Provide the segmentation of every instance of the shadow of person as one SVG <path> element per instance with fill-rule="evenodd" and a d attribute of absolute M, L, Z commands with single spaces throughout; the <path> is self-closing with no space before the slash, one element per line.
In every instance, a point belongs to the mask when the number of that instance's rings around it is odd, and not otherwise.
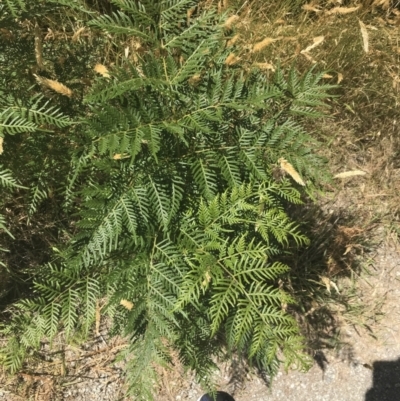
<path fill-rule="evenodd" d="M 377 361 L 373 363 L 373 387 L 368 390 L 365 396 L 365 401 L 400 401 L 400 358 L 394 361 Z"/>
<path fill-rule="evenodd" d="M 214 396 L 211 394 L 206 394 L 201 397 L 200 398 L 198 401 L 235 401 L 234 398 L 227 393 L 222 391 L 218 391 Z"/>

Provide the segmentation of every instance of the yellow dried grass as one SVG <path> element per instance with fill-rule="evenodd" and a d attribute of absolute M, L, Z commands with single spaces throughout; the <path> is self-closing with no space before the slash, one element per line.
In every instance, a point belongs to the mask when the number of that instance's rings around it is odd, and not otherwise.
<path fill-rule="evenodd" d="M 368 53 L 369 51 L 369 38 L 366 26 L 365 25 L 360 19 L 359 22 L 362 37 L 363 41 L 363 48 L 365 53 Z"/>
<path fill-rule="evenodd" d="M 240 37 L 240 36 L 241 35 L 237 34 L 235 35 L 231 38 L 231 39 L 227 41 L 227 45 L 228 47 L 232 46 L 237 42 Z"/>
<path fill-rule="evenodd" d="M 306 48 L 302 50 L 301 49 L 301 53 L 308 53 L 308 52 L 316 47 L 322 43 L 324 43 L 323 42 L 325 38 L 324 36 L 313 37 L 313 44 L 310 45 Z"/>
<path fill-rule="evenodd" d="M 386 10 L 389 9 L 390 5 L 390 0 L 374 0 L 372 4 L 374 6 L 380 6 L 384 9 Z"/>
<path fill-rule="evenodd" d="M 125 299 L 123 299 L 120 301 L 120 305 L 121 305 L 127 309 L 128 310 L 132 310 L 134 305 L 133 303 Z"/>
<path fill-rule="evenodd" d="M 257 52 L 260 51 L 274 42 L 283 38 L 280 37 L 276 38 L 272 38 L 268 37 L 258 42 L 253 46 L 252 50 L 253 52 Z"/>
<path fill-rule="evenodd" d="M 190 25 L 190 21 L 193 14 L 196 9 L 197 8 L 193 7 L 187 10 L 187 25 Z"/>
<path fill-rule="evenodd" d="M 358 10 L 362 6 L 357 6 L 355 7 L 335 7 L 329 10 L 325 11 L 325 14 L 328 15 L 343 15 L 347 14 L 352 13 Z"/>
<path fill-rule="evenodd" d="M 86 27 L 82 27 L 80 28 L 73 34 L 72 39 L 73 42 L 77 42 L 82 33 L 84 32 L 85 28 Z"/>
<path fill-rule="evenodd" d="M 110 75 L 108 70 L 106 66 L 103 65 L 98 63 L 98 64 L 95 65 L 94 70 L 96 72 L 106 78 L 110 78 Z"/>
<path fill-rule="evenodd" d="M 367 174 L 366 172 L 359 170 L 351 170 L 353 171 L 348 171 L 340 173 L 335 175 L 334 178 L 346 178 L 356 176 L 362 176 Z"/>
<path fill-rule="evenodd" d="M 72 97 L 73 93 L 71 89 L 59 82 L 58 81 L 49 79 L 33 74 L 35 77 L 38 83 L 43 86 L 51 89 L 58 93 L 68 97 Z"/>
<path fill-rule="evenodd" d="M 280 158 L 278 161 L 280 164 L 281 169 L 291 176 L 295 182 L 296 181 L 299 184 L 303 186 L 305 186 L 306 185 L 302 179 L 299 174 L 289 162 L 285 159 L 284 158 Z"/>
<path fill-rule="evenodd" d="M 262 63 L 257 62 L 253 64 L 253 65 L 263 70 L 268 70 L 275 71 L 275 68 L 273 64 L 265 62 L 263 63 Z"/>
<path fill-rule="evenodd" d="M 321 9 L 317 8 L 314 4 L 310 3 L 311 4 L 306 4 L 302 6 L 302 9 L 306 11 L 311 11 L 317 13 L 321 12 Z"/>
<path fill-rule="evenodd" d="M 2 137 L 0 137 L 0 155 L 2 154 L 4 150 L 3 147 L 4 138 Z"/>
<path fill-rule="evenodd" d="M 223 26 L 228 29 L 229 29 L 237 23 L 239 19 L 239 16 L 235 14 L 235 15 L 230 16 L 225 22 Z"/>
<path fill-rule="evenodd" d="M 226 58 L 225 63 L 225 64 L 229 66 L 235 64 L 241 59 L 234 54 L 235 53 L 230 53 L 228 57 Z"/>

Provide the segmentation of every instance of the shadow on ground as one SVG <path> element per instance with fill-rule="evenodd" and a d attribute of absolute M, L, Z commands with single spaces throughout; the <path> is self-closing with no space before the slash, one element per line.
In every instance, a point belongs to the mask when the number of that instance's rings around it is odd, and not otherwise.
<path fill-rule="evenodd" d="M 400 357 L 396 361 L 377 361 L 373 363 L 373 387 L 366 392 L 365 401 L 398 401 L 400 398 Z"/>

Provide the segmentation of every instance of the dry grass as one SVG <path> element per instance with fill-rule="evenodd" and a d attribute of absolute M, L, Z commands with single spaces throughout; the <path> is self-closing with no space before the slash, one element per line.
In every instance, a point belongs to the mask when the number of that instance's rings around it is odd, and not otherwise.
<path fill-rule="evenodd" d="M 322 0 L 269 2 L 259 0 L 247 1 L 230 1 L 236 25 L 232 32 L 235 47 L 232 51 L 241 63 L 257 66 L 271 75 L 278 63 L 286 68 L 295 65 L 301 71 L 305 71 L 315 64 L 317 69 L 327 71 L 324 77 L 327 83 L 341 83 L 336 91 L 337 98 L 331 102 L 330 118 L 307 127 L 326 144 L 324 154 L 330 159 L 333 174 L 359 170 L 368 173 L 364 176 L 354 176 L 358 173 L 346 173 L 348 177 L 336 181 L 337 188 L 327 188 L 333 195 L 338 190 L 346 192 L 345 198 L 357 203 L 357 209 L 364 222 L 382 220 L 390 214 L 397 224 L 399 208 L 397 198 L 398 190 L 400 139 L 397 116 L 400 99 L 400 14 L 399 5 L 387 0 L 349 1 L 345 6 Z"/>
<path fill-rule="evenodd" d="M 73 93 L 72 90 L 67 87 L 63 84 L 55 80 L 48 79 L 37 75 L 33 74 L 39 84 L 46 88 L 52 89 L 54 91 L 58 93 L 68 97 L 72 97 Z"/>
<path fill-rule="evenodd" d="M 331 104 L 330 118 L 312 123 L 308 127 L 324 144 L 323 154 L 329 159 L 332 173 L 337 177 L 314 208 L 294 212 L 294 217 L 307 222 L 307 228 L 311 243 L 310 248 L 300 253 L 295 263 L 287 261 L 294 268 L 288 290 L 293 291 L 299 302 L 298 314 L 313 349 L 336 346 L 341 342 L 339 333 L 343 325 L 350 324 L 368 328 L 372 333 L 377 326 L 384 300 L 380 303 L 372 296 L 365 296 L 361 303 L 359 294 L 373 272 L 368 267 L 370 256 L 378 246 L 398 246 L 400 231 L 398 194 L 400 190 L 400 138 L 397 115 L 400 101 L 400 6 L 387 0 L 349 1 L 344 5 L 326 0 L 267 2 L 261 0 L 245 1 L 231 1 L 232 14 L 238 14 L 231 32 L 232 51 L 245 65 L 258 67 L 271 76 L 277 65 L 288 67 L 294 65 L 303 72 L 314 66 L 319 70 L 326 71 L 324 78 L 327 83 L 340 84 L 336 92 L 337 97 Z"/>

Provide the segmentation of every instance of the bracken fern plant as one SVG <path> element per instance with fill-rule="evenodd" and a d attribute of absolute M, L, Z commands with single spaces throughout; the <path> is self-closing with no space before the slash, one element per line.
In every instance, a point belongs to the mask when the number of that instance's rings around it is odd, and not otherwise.
<path fill-rule="evenodd" d="M 66 340 L 90 332 L 96 318 L 96 308 L 100 299 L 107 301 L 100 313 L 109 315 L 114 321 L 113 333 L 128 336 L 130 344 L 121 356 L 127 360 L 127 376 L 130 394 L 150 400 L 155 378 L 154 363 L 168 364 L 174 352 L 185 366 L 195 371 L 199 380 L 212 388 L 213 358 L 223 349 L 241 354 L 273 376 L 282 360 L 286 367 L 306 368 L 309 363 L 298 324 L 286 307 L 294 302 L 281 284 L 290 268 L 279 260 L 294 248 L 308 244 L 297 222 L 291 221 L 286 210 L 290 204 L 299 204 L 305 196 L 310 195 L 324 176 L 324 161 L 317 156 L 314 142 L 301 125 L 303 119 L 320 115 L 330 86 L 320 84 L 322 75 L 311 71 L 300 78 L 293 68 L 287 75 L 279 68 L 271 80 L 256 68 L 243 68 L 234 56 L 235 49 L 227 44 L 231 32 L 223 27 L 227 16 L 191 0 L 112 0 L 113 11 L 93 17 L 87 25 L 115 43 L 126 43 L 127 38 L 134 38 L 140 51 L 116 57 L 112 67 L 98 66 L 99 75 L 81 101 L 82 113 L 71 135 L 74 143 L 61 208 L 75 210 L 73 235 L 59 247 L 53 261 L 42 268 L 35 279 L 32 296 L 13 305 L 15 317 L 2 331 L 10 339 L 3 353 L 3 363 L 12 371 L 17 371 L 43 338 L 51 339 L 62 331 Z M 280 171 L 280 158 L 305 180 L 306 186 L 299 185 Z M 53 109 L 47 105 L 49 119 Z M 79 1 L 72 4 L 79 10 Z"/>

